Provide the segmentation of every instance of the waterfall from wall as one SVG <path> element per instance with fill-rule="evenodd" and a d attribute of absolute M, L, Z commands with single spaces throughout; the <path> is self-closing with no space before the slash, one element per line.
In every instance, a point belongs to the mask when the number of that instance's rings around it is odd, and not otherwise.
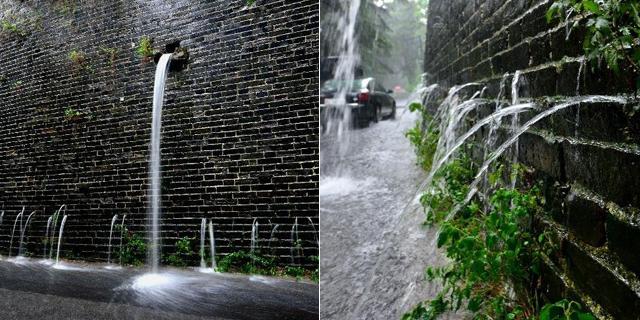
<path fill-rule="evenodd" d="M 160 258 L 160 228 L 159 223 L 161 212 L 160 213 L 161 187 L 160 147 L 161 133 L 161 119 L 165 88 L 165 83 L 172 54 L 163 54 L 158 62 L 155 75 L 153 105 L 153 112 L 149 168 L 149 177 L 150 185 L 148 195 L 150 205 L 149 214 L 151 229 L 148 248 L 148 259 L 154 273 L 157 272 Z"/>

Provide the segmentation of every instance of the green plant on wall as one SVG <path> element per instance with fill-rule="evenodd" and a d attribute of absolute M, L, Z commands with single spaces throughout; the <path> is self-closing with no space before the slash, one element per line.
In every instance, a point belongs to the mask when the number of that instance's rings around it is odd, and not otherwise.
<path fill-rule="evenodd" d="M 86 55 L 82 52 L 77 50 L 73 50 L 69 53 L 68 57 L 71 62 L 75 65 L 79 66 L 83 65 L 86 61 Z"/>
<path fill-rule="evenodd" d="M 563 19 L 568 20 L 573 17 L 580 16 L 585 18 L 586 35 L 583 44 L 586 58 L 599 64 L 604 61 L 608 67 L 616 73 L 620 71 L 621 64 L 628 64 L 637 74 L 640 70 L 640 44 L 638 40 L 640 36 L 640 1 L 636 0 L 556 0 L 549 9 L 546 16 L 549 23 L 555 19 Z M 569 23 L 574 27 L 579 26 L 579 19 Z"/>
<path fill-rule="evenodd" d="M 192 249 L 192 244 L 193 238 L 184 237 L 176 242 L 176 252 L 166 257 L 165 262 L 169 265 L 180 267 L 185 267 L 188 265 L 184 258 L 189 258 L 193 256 L 195 252 Z"/>
<path fill-rule="evenodd" d="M 111 67 L 113 67 L 115 66 L 115 62 L 117 58 L 118 53 L 118 49 L 117 48 L 105 47 L 101 47 L 101 51 L 105 57 L 106 57 L 109 62 Z"/>
<path fill-rule="evenodd" d="M 73 121 L 78 119 L 82 117 L 82 113 L 71 107 L 68 107 L 65 109 L 64 116 L 65 121 Z"/>
<path fill-rule="evenodd" d="M 151 57 L 154 55 L 153 45 L 153 41 L 154 40 L 149 37 L 145 36 L 143 36 L 140 40 L 136 49 L 136 53 L 142 58 L 146 61 Z"/>
<path fill-rule="evenodd" d="M 251 5 L 255 4 L 256 0 L 246 0 L 247 5 L 251 6 Z"/>
<path fill-rule="evenodd" d="M 25 37 L 29 34 L 24 30 L 18 27 L 17 24 L 13 23 L 6 19 L 2 19 L 4 20 L 0 20 L 0 24 L 2 28 L 2 32 L 10 34 L 13 34 L 21 37 Z"/>

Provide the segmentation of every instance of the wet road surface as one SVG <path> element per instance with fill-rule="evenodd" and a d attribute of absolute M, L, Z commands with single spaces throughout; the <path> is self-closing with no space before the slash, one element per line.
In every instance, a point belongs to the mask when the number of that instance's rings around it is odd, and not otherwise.
<path fill-rule="evenodd" d="M 415 201 L 418 186 L 427 176 L 416 164 L 415 152 L 403 134 L 415 124 L 416 115 L 408 112 L 405 108 L 398 108 L 396 120 L 385 120 L 369 127 L 352 131 L 348 151 L 342 156 L 337 156 L 335 150 L 338 143 L 334 138 L 323 136 L 320 151 L 324 153 L 321 173 L 334 171 L 330 168 L 340 162 L 344 165 L 341 176 L 322 176 L 320 183 L 321 211 L 321 319 L 398 319 L 419 302 L 435 295 L 437 287 L 424 281 L 424 270 L 427 265 L 441 265 L 443 261 L 442 253 L 434 249 L 435 229 L 421 226 L 424 219 L 423 208 Z"/>
<path fill-rule="evenodd" d="M 174 269 L 163 270 L 157 275 L 150 276 L 140 269 L 128 269 L 106 270 L 103 265 L 65 265 L 61 270 L 37 260 L 5 261 L 0 262 L 0 319 L 237 319 L 293 319 L 318 319 L 318 285 L 276 278 L 225 274 L 212 274 Z"/>

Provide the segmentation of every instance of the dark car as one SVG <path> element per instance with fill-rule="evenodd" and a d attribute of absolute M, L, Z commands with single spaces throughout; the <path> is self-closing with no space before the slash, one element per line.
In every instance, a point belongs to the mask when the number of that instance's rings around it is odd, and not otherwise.
<path fill-rule="evenodd" d="M 336 96 L 339 88 L 347 86 L 351 88 L 347 93 L 345 98 L 346 106 L 351 109 L 351 113 L 354 124 L 367 127 L 370 121 L 377 122 L 386 117 L 394 119 L 396 112 L 396 103 L 394 99 L 391 95 L 392 91 L 385 89 L 375 78 L 363 78 L 355 80 L 329 80 L 324 83 L 321 89 L 320 104 L 321 119 L 326 120 L 326 117 L 334 115 L 340 112 L 341 106 L 338 105 L 338 100 Z"/>

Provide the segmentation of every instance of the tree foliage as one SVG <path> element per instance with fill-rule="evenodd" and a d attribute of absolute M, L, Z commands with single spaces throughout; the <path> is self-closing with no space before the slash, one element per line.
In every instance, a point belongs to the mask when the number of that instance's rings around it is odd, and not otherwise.
<path fill-rule="evenodd" d="M 585 18 L 586 35 L 583 44 L 586 58 L 599 64 L 604 61 L 608 67 L 616 73 L 620 71 L 621 64 L 629 65 L 636 72 L 640 71 L 640 15 L 640 1 L 636 0 L 556 0 L 547 12 L 547 19 L 550 23 L 555 19 L 563 19 L 568 20 L 572 17 L 581 16 Z M 572 23 L 572 27 L 577 27 L 581 19 L 577 19 Z"/>

